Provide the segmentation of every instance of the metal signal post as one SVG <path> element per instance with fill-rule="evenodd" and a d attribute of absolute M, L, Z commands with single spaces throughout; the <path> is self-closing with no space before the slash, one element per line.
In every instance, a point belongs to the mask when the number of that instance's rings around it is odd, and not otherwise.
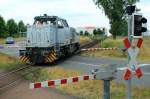
<path fill-rule="evenodd" d="M 131 43 L 132 39 L 132 15 L 128 15 L 128 38 L 130 41 Z M 131 78 L 126 82 L 128 83 L 127 94 L 128 99 L 131 99 L 131 95 L 132 87 L 132 79 Z M 128 63 L 130 59 L 130 58 L 128 55 Z"/>
<path fill-rule="evenodd" d="M 132 15 L 135 11 L 135 6 L 130 5 L 130 7 L 129 5 L 126 9 L 127 14 L 128 12 L 128 37 L 129 43 L 132 42 L 133 36 L 133 30 L 132 32 L 133 28 L 133 24 L 132 26 L 133 19 Z M 127 90 L 127 99 L 131 99 L 131 96 L 132 84 L 131 78 L 129 78 L 127 82 L 128 85 Z M 130 59 L 130 58 L 128 54 L 128 64 Z M 129 65 L 129 67 L 130 67 L 130 66 Z"/>

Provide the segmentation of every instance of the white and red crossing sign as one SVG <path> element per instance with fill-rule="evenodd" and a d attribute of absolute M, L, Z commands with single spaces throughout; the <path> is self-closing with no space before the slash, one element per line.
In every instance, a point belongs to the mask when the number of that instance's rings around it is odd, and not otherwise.
<path fill-rule="evenodd" d="M 139 50 L 141 47 L 143 40 L 142 38 L 139 38 L 138 41 L 135 40 L 130 43 L 129 39 L 127 38 L 125 38 L 124 41 L 125 48 L 126 48 L 130 57 L 128 66 L 130 67 L 128 68 L 127 68 L 123 77 L 124 80 L 129 80 L 132 76 L 132 70 L 134 70 L 137 77 L 139 78 L 143 75 L 142 71 L 140 67 L 138 67 L 138 62 L 137 64 L 136 58 L 139 52 Z"/>
<path fill-rule="evenodd" d="M 31 89 L 38 88 L 49 87 L 53 87 L 53 86 L 65 84 L 74 83 L 81 81 L 91 80 L 95 79 L 96 75 L 94 74 L 90 74 L 92 75 L 88 75 L 73 77 L 67 78 L 55 80 L 52 80 L 40 82 L 31 83 L 30 86 Z"/>
<path fill-rule="evenodd" d="M 128 49 L 131 47 L 131 44 L 128 38 L 125 38 L 123 42 L 124 42 L 125 48 Z M 139 38 L 137 44 L 136 42 L 136 47 L 138 48 L 142 48 L 141 47 L 143 40 L 142 38 Z"/>

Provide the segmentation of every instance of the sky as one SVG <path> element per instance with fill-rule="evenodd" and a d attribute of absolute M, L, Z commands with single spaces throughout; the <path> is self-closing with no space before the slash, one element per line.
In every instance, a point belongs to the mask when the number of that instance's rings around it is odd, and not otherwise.
<path fill-rule="evenodd" d="M 59 16 L 66 19 L 68 22 L 70 26 L 74 27 L 93 26 L 110 28 L 109 21 L 102 10 L 103 9 L 99 9 L 93 2 L 93 0 L 0 0 L 0 15 L 4 17 L 5 20 L 7 20 L 11 18 L 15 19 L 17 22 L 21 20 L 23 20 L 27 25 L 27 23 L 31 24 L 33 23 L 33 19 L 35 16 L 44 15 L 42 14 L 54 15 Z M 148 0 L 140 0 L 139 4 L 138 2 L 137 4 L 138 8 L 140 8 L 144 16 L 150 21 L 150 1 Z M 150 22 L 148 22 L 148 27 L 150 27 Z"/>

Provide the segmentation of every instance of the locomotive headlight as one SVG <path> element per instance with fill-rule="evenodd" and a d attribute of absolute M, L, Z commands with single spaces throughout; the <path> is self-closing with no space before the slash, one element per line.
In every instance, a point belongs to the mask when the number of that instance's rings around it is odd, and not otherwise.
<path fill-rule="evenodd" d="M 27 40 L 28 43 L 30 43 L 30 40 Z"/>

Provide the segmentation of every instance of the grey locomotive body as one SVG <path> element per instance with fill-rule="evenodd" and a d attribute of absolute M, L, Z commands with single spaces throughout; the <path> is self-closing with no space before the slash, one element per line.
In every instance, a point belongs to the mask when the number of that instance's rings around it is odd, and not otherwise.
<path fill-rule="evenodd" d="M 56 16 L 49 16 L 46 15 L 42 16 L 38 16 L 34 18 L 34 24 L 30 26 L 29 24 L 27 27 L 27 36 L 26 49 L 24 50 L 20 50 L 20 58 L 23 62 L 36 63 L 42 63 L 53 62 L 59 58 L 66 55 L 71 54 L 79 50 L 79 37 L 74 28 L 70 27 L 69 26 L 66 20 L 58 17 Z"/>

